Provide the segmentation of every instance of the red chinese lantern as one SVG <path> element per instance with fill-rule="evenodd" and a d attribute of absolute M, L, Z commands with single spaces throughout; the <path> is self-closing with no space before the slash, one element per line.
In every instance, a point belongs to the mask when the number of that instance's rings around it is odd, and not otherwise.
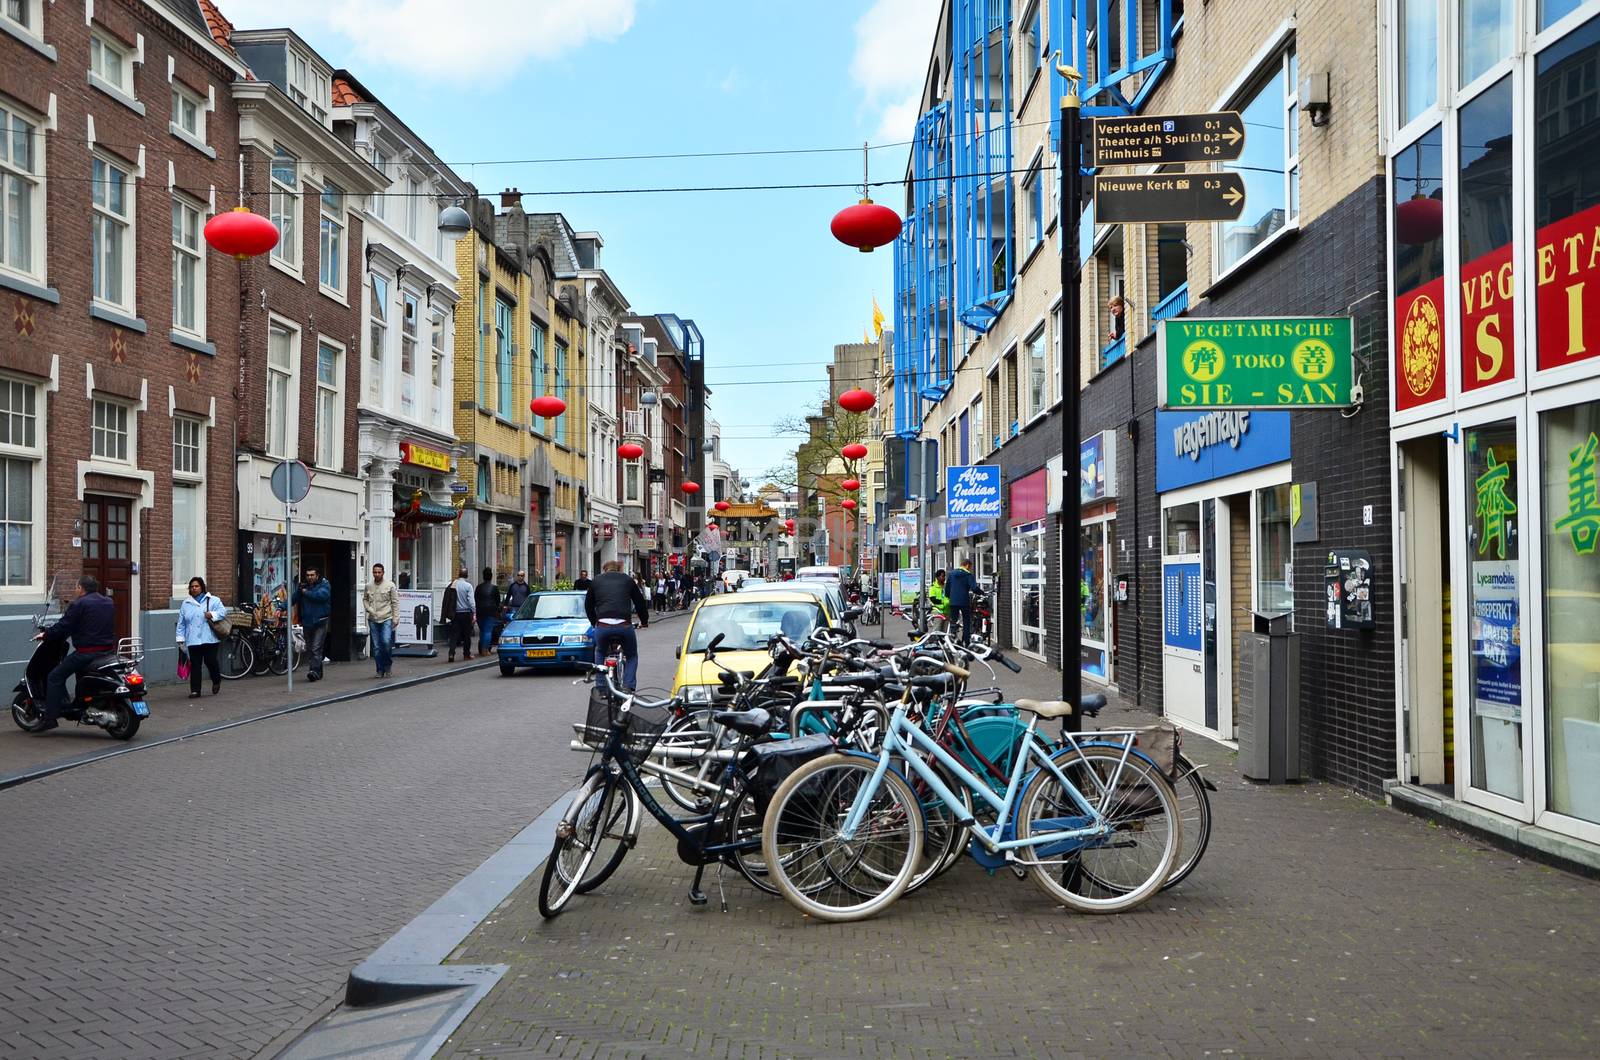
<path fill-rule="evenodd" d="M 888 207 L 875 203 L 869 198 L 863 198 L 857 204 L 839 211 L 832 220 L 830 228 L 836 239 L 863 252 L 870 252 L 877 247 L 891 244 L 901 234 L 902 222 L 898 214 Z"/>
<path fill-rule="evenodd" d="M 627 442 L 618 446 L 617 453 L 625 460 L 633 460 L 638 459 L 643 456 L 644 451 L 643 447 L 635 443 Z"/>
<path fill-rule="evenodd" d="M 845 498 L 840 503 L 842 508 L 848 510 L 852 510 L 856 509 L 858 505 L 856 500 L 853 498 Z"/>
<path fill-rule="evenodd" d="M 530 403 L 530 409 L 536 415 L 547 419 L 558 417 L 566 411 L 567 405 L 563 400 L 552 395 L 545 395 L 533 399 Z"/>
<path fill-rule="evenodd" d="M 852 443 L 845 446 L 841 449 L 841 455 L 847 459 L 851 460 L 855 460 L 863 458 L 867 455 L 868 451 L 867 447 L 863 444 L 859 443 Z"/>
<path fill-rule="evenodd" d="M 267 253 L 279 242 L 280 234 L 276 226 L 267 218 L 252 212 L 242 205 L 230 211 L 213 216 L 204 226 L 203 233 L 207 242 L 213 249 L 241 260 Z"/>
<path fill-rule="evenodd" d="M 1419 194 L 1397 205 L 1395 219 L 1395 232 L 1398 243 L 1413 245 L 1431 242 L 1442 234 L 1444 219 L 1444 205 L 1442 201 Z"/>
<path fill-rule="evenodd" d="M 791 519 L 786 519 L 784 523 L 786 530 L 792 532 L 795 527 L 795 520 Z"/>
<path fill-rule="evenodd" d="M 719 500 L 714 503 L 713 507 L 720 512 L 725 512 L 731 507 L 730 503 L 724 500 Z"/>
<path fill-rule="evenodd" d="M 876 403 L 875 395 L 867 390 L 859 389 L 852 389 L 841 394 L 836 402 L 839 406 L 852 413 L 862 413 L 872 408 Z"/>
<path fill-rule="evenodd" d="M 685 481 L 680 485 L 680 489 L 684 494 L 692 495 L 699 492 L 701 487 L 698 483 L 691 480 L 692 481 Z"/>
<path fill-rule="evenodd" d="M 859 490 L 861 485 L 860 481 L 854 478 L 849 478 L 840 482 L 840 486 L 844 491 L 853 492 Z"/>

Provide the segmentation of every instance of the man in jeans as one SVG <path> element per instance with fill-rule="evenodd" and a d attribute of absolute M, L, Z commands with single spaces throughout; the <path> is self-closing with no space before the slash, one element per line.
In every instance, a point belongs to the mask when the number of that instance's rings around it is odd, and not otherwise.
<path fill-rule="evenodd" d="M 378 563 L 372 566 L 372 578 L 363 590 L 363 602 L 367 618 L 372 654 L 376 668 L 376 676 L 380 678 L 391 675 L 392 655 L 399 606 L 398 591 L 394 583 L 386 579 L 384 564 Z"/>
<path fill-rule="evenodd" d="M 632 615 L 636 612 L 640 620 L 640 628 L 648 628 L 649 612 L 642 592 L 633 579 L 622 573 L 620 561 L 605 561 L 602 574 L 591 582 L 585 597 L 585 611 L 591 626 L 589 633 L 593 646 L 595 664 L 603 663 L 611 642 L 620 640 L 625 658 L 623 681 L 629 691 L 635 689 L 638 664 L 637 639 L 631 624 Z"/>
<path fill-rule="evenodd" d="M 978 587 L 973 569 L 973 561 L 970 556 L 962 560 L 960 567 L 950 572 L 946 581 L 945 590 L 948 601 L 950 618 L 950 634 L 964 645 L 973 635 L 973 596 Z"/>
<path fill-rule="evenodd" d="M 463 567 L 459 570 L 457 579 L 446 588 L 446 594 L 453 594 L 453 610 L 449 599 L 445 606 L 450 612 L 451 629 L 447 662 L 454 662 L 457 646 L 461 649 L 465 660 L 472 659 L 472 634 L 475 614 L 474 591 L 467 568 Z"/>
<path fill-rule="evenodd" d="M 309 681 L 317 681 L 322 678 L 326 644 L 331 614 L 331 584 L 321 577 L 320 570 L 314 567 L 306 567 L 302 583 L 296 590 L 292 602 L 299 610 L 299 621 L 305 633 Z"/>
<path fill-rule="evenodd" d="M 501 610 L 501 594 L 494 580 L 491 568 L 485 567 L 482 571 L 482 580 L 475 589 L 475 609 L 479 626 L 479 655 L 486 655 L 490 652 L 500 620 Z"/>
<path fill-rule="evenodd" d="M 43 732 L 58 727 L 57 719 L 70 702 L 66 680 L 82 673 L 96 656 L 115 650 L 117 642 L 115 630 L 115 608 L 110 598 L 102 594 L 97 579 L 84 574 L 78 581 L 76 598 L 57 622 L 35 636 L 35 640 L 65 640 L 70 636 L 73 648 L 48 675 L 46 702 L 40 725 L 33 732 Z"/>

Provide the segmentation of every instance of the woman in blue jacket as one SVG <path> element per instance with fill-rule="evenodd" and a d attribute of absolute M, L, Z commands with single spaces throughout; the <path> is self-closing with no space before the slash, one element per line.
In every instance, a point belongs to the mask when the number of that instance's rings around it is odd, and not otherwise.
<path fill-rule="evenodd" d="M 218 640 L 209 622 L 223 619 L 227 614 L 220 599 L 208 593 L 204 580 L 196 575 L 188 583 L 188 595 L 180 606 L 176 635 L 179 649 L 188 653 L 190 669 L 190 699 L 201 696 L 201 667 L 203 662 L 211 677 L 213 696 L 220 691 L 221 679 L 218 657 Z"/>

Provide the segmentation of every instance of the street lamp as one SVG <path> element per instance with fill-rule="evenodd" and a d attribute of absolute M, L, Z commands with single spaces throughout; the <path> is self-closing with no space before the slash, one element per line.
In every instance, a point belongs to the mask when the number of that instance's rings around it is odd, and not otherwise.
<path fill-rule="evenodd" d="M 470 216 L 464 208 L 458 202 L 445 207 L 439 214 L 437 226 L 440 232 L 448 238 L 455 240 L 462 238 L 470 231 L 472 226 Z"/>

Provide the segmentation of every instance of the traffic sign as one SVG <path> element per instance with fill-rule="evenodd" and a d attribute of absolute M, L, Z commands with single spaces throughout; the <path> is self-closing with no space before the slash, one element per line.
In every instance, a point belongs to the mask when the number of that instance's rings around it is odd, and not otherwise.
<path fill-rule="evenodd" d="M 1092 120 L 1090 143 L 1091 166 L 1137 166 L 1175 163 L 1237 160 L 1241 156 L 1245 140 L 1245 125 L 1237 111 L 1211 113 L 1097 118 Z"/>
<path fill-rule="evenodd" d="M 1102 174 L 1095 177 L 1095 219 L 1097 223 L 1140 223 L 1226 221 L 1238 219 L 1246 201 L 1242 174 L 1230 172 L 1208 172 L 1119 176 Z"/>
<path fill-rule="evenodd" d="M 303 462 L 296 460 L 284 460 L 275 467 L 271 474 L 270 483 L 273 494 L 281 503 L 294 504 L 303 500 L 309 491 L 311 477 L 308 468 Z"/>

